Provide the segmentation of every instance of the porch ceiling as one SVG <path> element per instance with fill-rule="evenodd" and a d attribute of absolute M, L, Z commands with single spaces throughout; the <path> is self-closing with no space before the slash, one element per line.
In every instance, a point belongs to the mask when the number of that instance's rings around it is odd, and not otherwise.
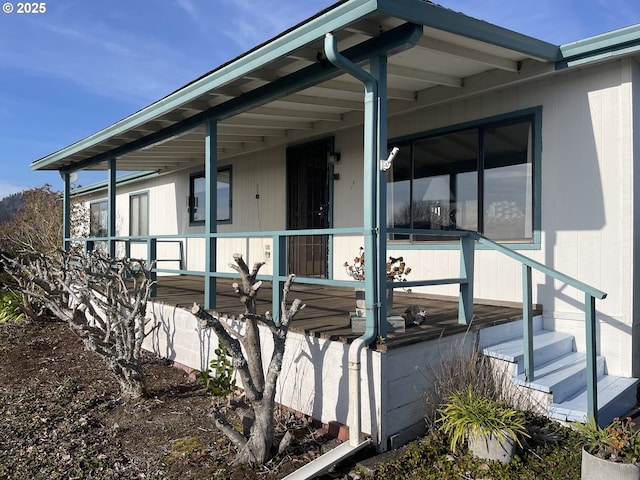
<path fill-rule="evenodd" d="M 34 162 L 31 169 L 72 171 L 78 169 L 105 170 L 109 158 L 117 158 L 117 169 L 124 171 L 169 171 L 202 164 L 204 159 L 204 119 L 218 118 L 218 161 L 283 144 L 290 144 L 321 136 L 363 122 L 363 86 L 348 75 L 335 76 L 310 86 L 293 83 L 288 91 L 273 96 L 258 94 L 257 99 L 245 104 L 242 99 L 267 90 L 276 82 L 286 83 L 288 78 L 308 67 L 326 62 L 323 48 L 324 34 L 330 31 L 337 37 L 340 51 L 344 51 L 411 21 L 424 25 L 422 36 L 414 47 L 391 56 L 388 60 L 388 111 L 390 115 L 495 88 L 553 70 L 559 47 L 517 34 L 421 0 L 348 0 L 336 4 L 312 18 L 125 119 L 75 144 Z M 243 107 L 226 107 L 238 103 Z"/>

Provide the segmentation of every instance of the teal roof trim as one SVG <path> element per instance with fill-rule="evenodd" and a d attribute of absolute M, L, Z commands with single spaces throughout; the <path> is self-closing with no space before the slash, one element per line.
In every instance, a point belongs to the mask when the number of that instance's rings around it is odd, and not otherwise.
<path fill-rule="evenodd" d="M 352 0 L 336 5 L 308 21 L 228 63 L 173 93 L 126 118 L 78 142 L 34 162 L 29 166 L 33 170 L 43 169 L 48 165 L 90 147 L 95 144 L 127 131 L 164 114 L 208 92 L 224 85 L 276 59 L 284 56 L 320 38 L 330 31 L 341 28 L 367 15 L 376 10 L 377 5 L 375 0 Z"/>
<path fill-rule="evenodd" d="M 491 44 L 511 50 L 517 51 L 534 58 L 541 60 L 554 62 L 561 59 L 559 46 L 512 31 L 465 15 L 432 3 L 428 3 L 423 0 L 378 0 L 379 11 L 412 22 Z"/>
<path fill-rule="evenodd" d="M 562 54 L 562 59 L 556 63 L 556 69 L 562 69 L 584 64 L 590 62 L 615 56 L 634 53 L 640 50 L 640 25 L 635 25 L 623 28 L 578 41 L 563 45 L 559 48 Z"/>

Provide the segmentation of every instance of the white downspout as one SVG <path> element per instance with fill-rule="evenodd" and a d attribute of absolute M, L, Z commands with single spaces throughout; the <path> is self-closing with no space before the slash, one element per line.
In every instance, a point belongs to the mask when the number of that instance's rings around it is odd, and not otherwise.
<path fill-rule="evenodd" d="M 349 348 L 348 355 L 349 383 L 349 411 L 348 416 L 349 438 L 349 444 L 354 447 L 358 446 L 361 442 L 362 433 L 361 420 L 361 363 L 360 358 L 362 350 L 366 347 L 366 341 L 361 337 L 355 339 Z"/>

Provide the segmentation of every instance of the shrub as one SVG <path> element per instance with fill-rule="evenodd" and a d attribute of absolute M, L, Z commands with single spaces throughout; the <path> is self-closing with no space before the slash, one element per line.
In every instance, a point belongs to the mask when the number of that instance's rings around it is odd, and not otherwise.
<path fill-rule="evenodd" d="M 0 292 L 0 323 L 22 320 L 25 316 L 20 307 L 22 300 L 21 295 L 15 291 L 9 290 L 4 292 Z"/>

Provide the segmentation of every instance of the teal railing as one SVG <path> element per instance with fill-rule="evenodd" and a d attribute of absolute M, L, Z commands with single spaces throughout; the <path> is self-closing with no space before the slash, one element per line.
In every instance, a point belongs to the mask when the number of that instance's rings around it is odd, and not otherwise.
<path fill-rule="evenodd" d="M 524 367 L 526 379 L 531 382 L 535 377 L 533 346 L 532 270 L 537 271 L 576 289 L 584 294 L 586 341 L 588 416 L 597 420 L 597 379 L 596 356 L 597 349 L 595 299 L 605 299 L 606 293 L 550 268 L 511 249 L 474 232 L 459 231 L 400 229 L 388 229 L 389 234 L 449 237 L 453 240 L 458 239 L 460 256 L 460 276 L 451 278 L 427 279 L 402 282 L 402 287 L 459 284 L 459 323 L 470 324 L 473 317 L 473 299 L 474 257 L 477 246 L 493 250 L 522 264 L 522 288 Z M 273 273 L 269 275 L 261 275 L 260 279 L 273 281 L 272 313 L 275 319 L 280 317 L 282 287 L 288 276 L 287 265 L 287 237 L 307 235 L 348 236 L 363 235 L 362 228 L 332 228 L 332 229 L 259 232 L 245 232 L 175 235 L 158 235 L 151 237 L 133 237 L 129 236 L 84 238 L 68 238 L 67 242 L 83 242 L 89 250 L 98 242 L 107 242 L 113 252 L 117 243 L 124 243 L 126 253 L 130 253 L 131 243 L 146 244 L 146 257 L 155 267 L 152 274 L 154 281 L 160 272 L 187 275 L 197 275 L 205 277 L 205 308 L 215 308 L 215 279 L 220 278 L 235 278 L 237 274 L 213 271 L 194 271 L 183 268 L 184 247 L 183 242 L 190 238 L 205 238 L 208 242 L 206 265 L 215 265 L 216 240 L 227 238 L 270 238 L 273 243 L 272 257 Z M 399 288 L 391 281 L 380 287 L 379 292 L 374 291 L 375 285 L 371 283 L 365 285 L 366 298 L 373 299 L 366 309 L 373 311 L 384 304 L 382 289 Z M 329 268 L 328 278 L 297 277 L 295 282 L 330 286 L 353 287 L 353 280 L 335 280 Z M 179 259 L 158 259 L 158 243 L 178 243 Z M 180 268 L 164 268 L 157 266 L 164 261 L 179 261 Z M 386 336 L 386 321 L 378 322 L 378 335 Z M 334 265 L 331 246 L 328 253 L 328 265 Z M 395 244 L 393 250 L 399 250 L 401 246 Z M 154 288 L 152 296 L 157 294 Z"/>

